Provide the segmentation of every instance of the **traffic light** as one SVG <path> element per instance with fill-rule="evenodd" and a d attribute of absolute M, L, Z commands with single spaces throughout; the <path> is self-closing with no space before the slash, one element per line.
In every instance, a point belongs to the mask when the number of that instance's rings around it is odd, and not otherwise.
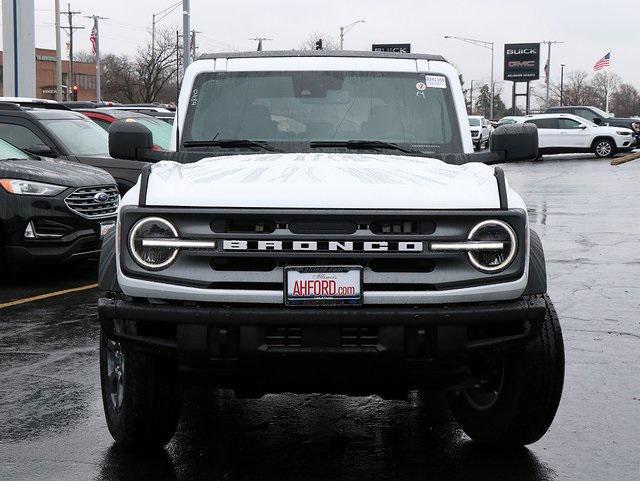
<path fill-rule="evenodd" d="M 72 97 L 74 101 L 77 101 L 78 99 L 78 87 L 77 85 L 73 85 L 72 90 Z"/>
<path fill-rule="evenodd" d="M 323 43 L 322 39 L 318 39 L 315 44 L 315 49 L 318 50 L 322 50 L 323 48 Z"/>

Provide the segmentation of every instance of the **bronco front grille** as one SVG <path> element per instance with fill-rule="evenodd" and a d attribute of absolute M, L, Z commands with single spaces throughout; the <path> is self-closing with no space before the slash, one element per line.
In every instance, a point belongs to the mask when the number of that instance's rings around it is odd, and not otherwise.
<path fill-rule="evenodd" d="M 100 186 L 79 188 L 65 198 L 65 202 L 68 208 L 73 212 L 83 217 L 93 219 L 113 216 L 116 213 L 120 199 L 118 190 L 115 185 L 109 185 L 105 186 Z"/>

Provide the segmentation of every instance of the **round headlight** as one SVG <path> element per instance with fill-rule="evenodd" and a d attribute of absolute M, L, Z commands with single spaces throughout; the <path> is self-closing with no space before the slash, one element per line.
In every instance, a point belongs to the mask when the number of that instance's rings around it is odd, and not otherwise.
<path fill-rule="evenodd" d="M 514 231 L 507 223 L 497 220 L 487 220 L 477 224 L 469 233 L 468 240 L 474 242 L 495 242 L 502 243 L 502 247 L 495 250 L 482 250 L 478 251 L 470 250 L 468 253 L 469 260 L 475 268 L 483 272 L 494 273 L 506 269 L 515 258 L 517 250 L 517 239 Z"/>
<path fill-rule="evenodd" d="M 145 245 L 145 240 L 172 239 L 178 238 L 178 233 L 174 226 L 167 220 L 159 217 L 148 217 L 140 220 L 134 225 L 129 234 L 129 246 L 130 254 L 137 263 L 146 269 L 153 270 L 159 270 L 167 267 L 174 261 L 178 253 L 178 249 L 174 247 L 152 245 L 152 246 Z"/>

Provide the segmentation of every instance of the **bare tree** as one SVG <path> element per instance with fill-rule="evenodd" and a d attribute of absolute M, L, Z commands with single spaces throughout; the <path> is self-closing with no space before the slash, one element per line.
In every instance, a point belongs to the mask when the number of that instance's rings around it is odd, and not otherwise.
<path fill-rule="evenodd" d="M 618 87 L 611 95 L 610 102 L 611 111 L 615 112 L 616 115 L 622 117 L 628 117 L 640 115 L 640 92 L 633 86 L 627 83 L 621 83 Z"/>
<path fill-rule="evenodd" d="M 596 95 L 589 79 L 589 73 L 582 71 L 569 71 L 566 77 L 564 88 L 564 105 L 594 105 Z"/>
<path fill-rule="evenodd" d="M 138 101 L 137 88 L 137 81 L 135 75 L 133 63 L 129 57 L 125 55 L 118 55 L 108 54 L 102 58 L 101 63 L 103 67 L 104 71 L 102 79 L 102 97 L 107 100 L 125 103 L 134 103 Z"/>
<path fill-rule="evenodd" d="M 158 100 L 158 96 L 165 88 L 169 83 L 175 82 L 178 67 L 176 56 L 178 46 L 173 32 L 168 28 L 160 31 L 156 36 L 156 42 L 155 49 L 150 42 L 139 48 L 134 60 L 134 67 L 136 80 L 137 94 L 139 98 L 139 102 L 154 102 Z"/>
<path fill-rule="evenodd" d="M 596 106 L 603 109 L 605 108 L 606 102 L 607 90 L 609 90 L 609 95 L 615 92 L 622 81 L 619 76 L 615 74 L 599 72 L 593 78 L 591 82 L 592 91 L 594 96 L 592 105 Z"/>
<path fill-rule="evenodd" d="M 339 45 L 338 41 L 334 38 L 328 35 L 323 34 L 318 32 L 313 32 L 299 47 L 300 50 L 315 50 L 317 41 L 322 40 L 324 50 L 339 50 Z"/>

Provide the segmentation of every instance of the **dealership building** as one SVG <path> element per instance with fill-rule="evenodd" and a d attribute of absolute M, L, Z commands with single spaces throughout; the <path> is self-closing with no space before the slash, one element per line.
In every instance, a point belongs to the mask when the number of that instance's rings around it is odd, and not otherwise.
<path fill-rule="evenodd" d="M 56 88 L 55 65 L 55 50 L 49 49 L 36 48 L 35 52 L 36 76 L 36 97 L 47 99 L 55 99 Z M 96 98 L 96 71 L 94 62 L 87 62 L 73 61 L 73 81 L 72 85 L 78 85 L 78 100 L 92 100 Z M 68 85 L 69 65 L 68 60 L 62 60 L 62 82 L 63 86 Z M 3 55 L 0 51 L 0 79 L 2 79 L 3 69 Z M 2 82 L 0 82 L 0 95 L 4 95 Z M 13 96 L 9 92 L 8 96 Z M 66 87 L 63 88 L 66 93 Z"/>

